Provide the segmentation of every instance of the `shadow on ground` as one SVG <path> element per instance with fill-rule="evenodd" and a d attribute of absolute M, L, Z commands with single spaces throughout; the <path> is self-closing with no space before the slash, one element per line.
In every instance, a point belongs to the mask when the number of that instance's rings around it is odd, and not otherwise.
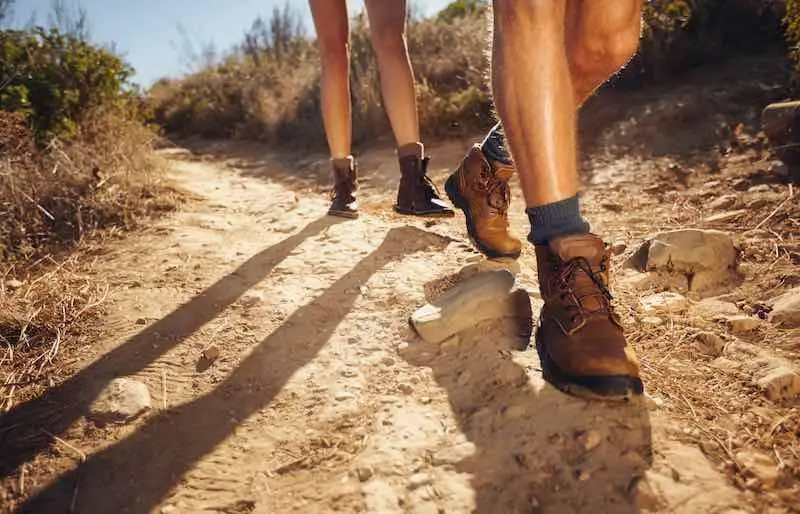
<path fill-rule="evenodd" d="M 447 391 L 452 409 L 461 430 L 475 446 L 474 455 L 456 464 L 456 471 L 471 474 L 477 514 L 510 513 L 562 513 L 583 512 L 626 513 L 638 512 L 629 494 L 633 485 L 652 464 L 651 430 L 648 412 L 642 401 L 619 403 L 588 402 L 565 395 L 543 381 L 535 351 L 515 352 L 528 341 L 520 341 L 519 323 L 504 321 L 488 323 L 460 335 L 458 344 L 428 345 L 415 338 L 404 357 L 412 364 L 431 368 L 436 382 Z"/>
<path fill-rule="evenodd" d="M 269 404 L 296 371 L 314 358 L 360 295 L 360 286 L 385 265 L 418 251 L 441 249 L 446 240 L 412 227 L 399 227 L 389 231 L 381 245 L 313 301 L 297 311 L 255 348 L 234 372 L 212 392 L 193 401 L 171 409 L 147 421 L 131 436 L 93 455 L 77 469 L 64 474 L 22 506 L 20 512 L 43 513 L 68 511 L 73 495 L 78 490 L 75 512 L 151 512 L 194 464 L 225 440 L 243 420 Z M 87 399 L 97 394 L 114 374 L 134 372 L 181 339 L 253 284 L 303 239 L 325 226 L 328 222 L 317 222 L 293 238 L 249 261 L 247 270 L 236 272 L 225 287 L 217 284 L 216 301 L 184 308 L 171 316 L 184 316 L 183 324 L 165 321 L 158 332 L 172 341 L 157 351 L 148 347 L 135 354 L 133 348 L 142 337 L 124 345 L 78 376 L 73 384 L 59 388 L 49 402 L 41 401 L 20 407 L 14 417 L 19 424 L 24 413 L 35 415 L 50 406 L 66 401 L 64 394 L 78 394 Z M 15 448 L 7 438 L 4 447 L 4 468 L 9 469 L 32 457 L 42 447 Z M 66 428 L 66 422 L 82 415 L 87 403 L 73 404 L 58 426 L 47 425 L 55 433 Z M 28 430 L 36 431 L 40 423 L 27 421 Z M 16 457 L 6 461 L 6 450 Z M 119 361 L 124 356 L 131 357 L 129 362 Z"/>

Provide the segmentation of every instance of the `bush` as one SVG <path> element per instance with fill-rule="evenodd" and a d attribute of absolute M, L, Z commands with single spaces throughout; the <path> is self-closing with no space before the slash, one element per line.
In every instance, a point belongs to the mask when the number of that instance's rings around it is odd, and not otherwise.
<path fill-rule="evenodd" d="M 104 108 L 130 101 L 133 95 L 125 90 L 133 70 L 117 56 L 74 35 L 63 34 L 56 28 L 46 29 L 40 27 L 27 30 L 8 30 L 0 31 L 0 101 L 0 109 L 24 115 L 34 128 L 37 141 L 44 144 L 54 137 L 69 139 L 76 135 L 85 116 L 99 108 Z"/>

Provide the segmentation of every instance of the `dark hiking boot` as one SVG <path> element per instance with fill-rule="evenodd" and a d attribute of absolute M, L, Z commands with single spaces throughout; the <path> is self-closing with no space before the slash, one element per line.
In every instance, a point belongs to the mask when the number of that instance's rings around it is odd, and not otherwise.
<path fill-rule="evenodd" d="M 476 248 L 489 258 L 518 258 L 521 252 L 522 244 L 520 240 L 509 233 L 508 210 L 511 195 L 508 183 L 515 170 L 513 166 L 504 164 L 498 161 L 490 161 L 482 151 L 480 145 L 474 145 L 457 170 L 450 175 L 445 184 L 445 190 L 452 203 L 464 212 L 468 233 Z"/>
<path fill-rule="evenodd" d="M 591 234 L 555 238 L 548 245 L 536 247 L 540 289 L 544 302 L 536 335 L 536 344 L 546 380 L 564 392 L 586 398 L 622 400 L 643 393 L 643 385 L 639 375 L 639 364 L 632 348 L 627 345 L 621 322 L 612 305 L 612 298 L 608 289 L 610 254 L 601 239 Z"/>
<path fill-rule="evenodd" d="M 454 217 L 454 210 L 442 200 L 435 186 L 427 175 L 429 158 L 410 155 L 399 158 L 401 176 L 395 209 L 398 214 L 431 217 Z"/>
<path fill-rule="evenodd" d="M 334 182 L 333 189 L 331 193 L 331 205 L 328 212 L 329 215 L 354 219 L 358 217 L 358 207 L 355 195 L 357 188 L 357 166 L 355 162 L 351 157 L 347 159 L 337 159 L 333 161 L 333 176 Z"/>

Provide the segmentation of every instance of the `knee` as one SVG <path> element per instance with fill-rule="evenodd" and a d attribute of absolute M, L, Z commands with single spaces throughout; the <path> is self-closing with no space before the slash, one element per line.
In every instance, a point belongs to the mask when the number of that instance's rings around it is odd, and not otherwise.
<path fill-rule="evenodd" d="M 386 55 L 395 55 L 403 53 L 406 47 L 406 36 L 404 30 L 399 30 L 395 27 L 382 27 L 378 26 L 371 28 L 370 36 L 373 47 L 378 57 Z"/>
<path fill-rule="evenodd" d="M 570 61 L 575 72 L 585 75 L 598 76 L 609 76 L 615 73 L 625 66 L 637 52 L 640 40 L 641 22 L 638 13 L 616 23 L 610 23 L 605 27 L 600 26 L 592 27 L 582 35 L 571 50 Z"/>
<path fill-rule="evenodd" d="M 322 60 L 323 66 L 349 66 L 350 48 L 348 39 L 345 34 L 344 36 L 327 36 L 318 38 L 318 47 Z"/>

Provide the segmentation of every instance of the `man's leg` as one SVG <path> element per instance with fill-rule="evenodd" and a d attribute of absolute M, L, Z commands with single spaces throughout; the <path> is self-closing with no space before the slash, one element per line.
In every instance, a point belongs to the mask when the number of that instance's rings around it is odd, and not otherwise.
<path fill-rule="evenodd" d="M 494 0 L 494 40 L 492 60 L 492 76 L 495 102 L 516 164 L 531 223 L 530 241 L 535 245 L 540 285 L 544 302 L 536 340 L 546 378 L 568 393 L 607 398 L 625 398 L 642 392 L 638 363 L 628 347 L 608 289 L 609 255 L 601 239 L 589 233 L 589 226 L 580 213 L 578 201 L 579 179 L 577 166 L 576 119 L 577 102 L 575 91 L 582 78 L 611 66 L 609 57 L 595 41 L 580 33 L 574 41 L 567 41 L 567 21 L 576 16 L 579 24 L 603 23 L 607 26 L 619 20 L 636 27 L 640 16 L 638 0 L 592 0 L 569 2 L 565 0 Z M 570 62 L 568 48 L 579 48 L 585 52 L 577 62 Z M 598 13 L 609 10 L 619 13 L 622 5 L 629 15 L 598 17 Z"/>
<path fill-rule="evenodd" d="M 641 0 L 634 2 L 622 2 L 611 5 L 604 1 L 588 2 L 581 0 L 568 0 L 565 31 L 567 48 L 567 55 L 571 73 L 574 98 L 578 109 L 615 73 L 628 63 L 632 55 L 631 51 L 641 32 Z M 511 155 L 508 149 L 501 123 L 497 123 L 490 131 L 481 144 L 481 149 L 488 158 L 509 165 L 513 163 Z"/>

